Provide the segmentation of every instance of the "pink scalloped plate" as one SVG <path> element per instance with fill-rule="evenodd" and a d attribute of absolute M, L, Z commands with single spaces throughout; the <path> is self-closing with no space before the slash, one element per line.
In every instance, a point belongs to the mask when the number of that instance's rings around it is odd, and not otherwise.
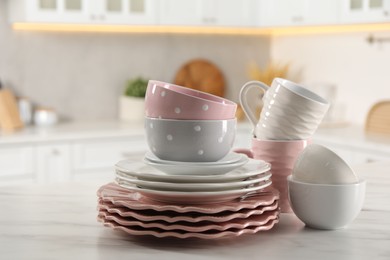
<path fill-rule="evenodd" d="M 260 206 L 266 206 L 270 205 L 279 199 L 279 193 L 276 189 L 269 187 L 262 191 L 229 201 L 217 204 L 201 204 L 193 205 L 169 204 L 155 201 L 143 196 L 137 192 L 125 189 L 114 183 L 109 183 L 99 188 L 97 194 L 100 199 L 105 202 L 110 202 L 116 206 L 125 207 L 132 210 L 153 210 L 161 212 L 164 211 L 174 211 L 179 213 L 194 212 L 210 214 L 213 214 L 224 211 L 234 211 L 236 212 L 242 209 L 254 209 Z"/>
<path fill-rule="evenodd" d="M 107 212 L 108 211 L 100 210 L 98 216 L 107 221 L 111 221 L 115 222 L 119 225 L 127 227 L 141 227 L 147 229 L 160 228 L 158 229 L 169 231 L 176 230 L 174 231 L 197 232 L 204 232 L 210 230 L 224 231 L 230 229 L 242 229 L 247 228 L 251 226 L 261 226 L 265 224 L 271 220 L 277 219 L 279 215 L 279 211 L 277 210 L 265 212 L 264 214 L 251 216 L 247 218 L 242 218 L 232 219 L 228 221 L 215 223 L 211 221 L 192 223 L 181 222 L 173 223 L 165 223 L 164 221 L 144 222 L 138 220 L 133 218 L 124 218 L 116 214 L 112 214 Z"/>
<path fill-rule="evenodd" d="M 174 237 L 183 239 L 186 238 L 214 239 L 229 237 L 236 237 L 245 234 L 254 234 L 258 232 L 263 231 L 270 230 L 275 224 L 279 222 L 279 218 L 273 219 L 264 224 L 256 226 L 256 225 L 240 229 L 238 228 L 231 228 L 223 231 L 213 230 L 209 230 L 202 232 L 190 232 L 175 230 L 177 231 L 168 231 L 157 228 L 145 228 L 138 226 L 127 227 L 119 225 L 113 221 L 105 220 L 104 218 L 98 217 L 98 221 L 103 222 L 104 225 L 111 228 L 115 230 L 121 230 L 131 235 L 149 235 L 154 236 L 159 238 L 170 237 Z"/>
<path fill-rule="evenodd" d="M 254 215 L 260 215 L 266 212 L 270 211 L 274 211 L 279 208 L 278 201 L 274 201 L 271 205 L 265 206 L 260 206 L 254 209 L 242 209 L 236 212 L 234 211 L 223 211 L 218 213 L 212 214 L 192 212 L 188 213 L 179 213 L 174 211 L 170 211 L 160 212 L 152 210 L 132 210 L 127 208 L 121 207 L 117 207 L 111 203 L 99 201 L 98 210 L 103 210 L 109 212 L 109 213 L 118 215 L 125 218 L 133 218 L 137 220 L 146 222 L 159 221 L 164 221 L 168 223 L 172 223 L 181 221 L 186 222 L 194 223 L 203 221 L 218 222 L 225 222 L 233 219 L 240 218 L 247 218 Z"/>

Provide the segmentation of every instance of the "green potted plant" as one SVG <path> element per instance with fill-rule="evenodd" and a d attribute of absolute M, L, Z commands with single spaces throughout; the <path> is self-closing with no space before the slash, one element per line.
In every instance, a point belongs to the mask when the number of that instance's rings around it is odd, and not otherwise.
<path fill-rule="evenodd" d="M 141 77 L 140 77 L 127 81 L 123 94 L 120 98 L 119 105 L 119 118 L 122 120 L 128 120 L 126 121 L 135 120 L 142 120 L 144 116 L 144 99 L 148 82 L 147 80 Z"/>

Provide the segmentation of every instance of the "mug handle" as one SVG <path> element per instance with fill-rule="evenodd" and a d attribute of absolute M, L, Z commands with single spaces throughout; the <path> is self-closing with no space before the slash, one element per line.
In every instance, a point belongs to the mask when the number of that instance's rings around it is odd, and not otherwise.
<path fill-rule="evenodd" d="M 247 155 L 248 157 L 253 159 L 254 155 L 252 151 L 250 149 L 242 148 L 236 148 L 238 149 L 234 149 L 233 152 L 234 152 Z"/>
<path fill-rule="evenodd" d="M 247 93 L 251 88 L 256 86 L 257 87 L 261 88 L 264 92 L 264 93 L 270 88 L 267 85 L 259 81 L 250 81 L 243 85 L 243 86 L 240 91 L 239 98 L 240 103 L 244 112 L 249 120 L 250 120 L 254 127 L 256 127 L 257 123 L 257 119 L 253 112 L 250 108 L 247 101 Z"/>

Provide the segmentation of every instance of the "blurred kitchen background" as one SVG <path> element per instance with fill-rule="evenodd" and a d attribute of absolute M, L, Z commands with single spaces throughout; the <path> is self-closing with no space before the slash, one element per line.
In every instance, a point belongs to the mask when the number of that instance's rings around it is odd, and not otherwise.
<path fill-rule="evenodd" d="M 0 174 L 5 180 L 50 181 L 77 179 L 78 173 L 110 172 L 118 157 L 125 157 L 133 152 L 131 140 L 142 136 L 142 124 L 119 119 L 121 98 L 129 81 L 139 78 L 175 82 L 178 71 L 191 61 L 199 59 L 208 61 L 223 74 L 223 96 L 238 102 L 238 94 L 242 85 L 249 80 L 262 79 L 281 70 L 287 78 L 305 85 L 331 101 L 332 106 L 323 128 L 328 130 L 319 130 L 318 139 L 333 145 L 349 160 L 355 162 L 371 160 L 373 151 L 375 160 L 389 158 L 390 150 L 385 137 L 375 144 L 366 136 L 366 121 L 370 110 L 376 103 L 390 99 L 390 0 L 152 0 L 0 0 L 0 79 L 4 89 L 10 90 L 16 97 L 16 101 L 26 100 L 32 112 L 42 110 L 47 114 L 35 118 L 50 126 L 43 128 L 28 122 L 12 131 L 2 131 L 0 137 Z M 237 140 L 237 146 L 249 146 L 251 128 L 243 119 Z M 110 156 L 105 148 L 109 142 L 114 143 Z M 360 149 L 370 157 L 350 153 Z M 53 171 L 63 171 L 55 177 L 50 177 Z M 55 115 L 53 120 L 48 119 L 47 111 Z M 361 144 L 360 148 L 348 146 L 352 144 Z M 95 122 L 87 127 L 85 122 Z M 254 99 L 262 98 L 255 94 Z M 383 146 L 379 152 L 377 146 Z"/>
<path fill-rule="evenodd" d="M 367 39 L 372 33 L 374 37 L 390 37 L 390 31 L 373 32 L 368 29 L 362 32 L 322 33 L 299 34 L 292 29 L 289 35 L 235 35 L 152 33 L 119 33 L 18 31 L 12 29 L 6 0 L 0 0 L 0 78 L 19 95 L 26 96 L 36 103 L 55 108 L 60 115 L 74 119 L 111 119 L 117 116 L 117 102 L 127 80 L 139 76 L 171 82 L 180 66 L 192 58 L 204 58 L 210 60 L 220 68 L 226 78 L 226 97 L 237 101 L 238 92 L 243 83 L 250 79 L 248 75 L 248 67 L 252 61 L 263 67 L 270 61 L 290 64 L 291 70 L 300 71 L 299 80 L 306 84 L 326 84 L 334 85 L 341 112 L 345 115 L 345 120 L 363 124 L 369 108 L 377 101 L 390 96 L 390 88 L 386 87 L 390 82 L 388 71 L 390 54 L 390 42 L 368 44 Z M 242 1 L 241 6 L 251 2 L 259 9 L 252 8 L 246 15 L 253 17 L 253 26 L 261 26 L 259 19 L 265 12 L 274 18 L 269 22 L 282 26 L 293 26 L 295 21 L 289 21 L 289 15 L 294 19 L 305 19 L 305 13 L 300 14 L 298 9 L 309 1 L 295 0 L 291 1 Z M 384 8 L 389 8 L 387 0 L 333 1 L 316 0 L 311 2 L 330 2 L 323 9 L 334 7 L 328 23 L 342 22 L 343 2 L 358 2 L 372 4 L 380 1 Z M 152 4 L 173 5 L 183 1 L 190 6 L 202 2 L 187 0 L 182 1 L 144 0 Z M 312 3 L 315 10 L 305 12 L 330 12 L 321 9 L 321 5 Z M 176 21 L 180 27 L 180 20 L 186 20 L 186 15 L 180 15 Z M 278 5 L 291 7 L 275 11 Z M 310 26 L 310 20 L 296 23 Z M 59 6 L 64 0 L 52 0 Z M 273 10 L 261 10 L 263 2 L 265 6 Z M 386 22 L 378 13 L 378 22 Z M 224 1 L 216 1 L 222 4 L 220 12 L 224 10 Z M 35 4 L 50 2 L 33 0 Z M 360 22 L 364 23 L 366 19 L 363 14 Z M 20 4 L 17 8 L 27 8 Z M 176 9 L 180 12 L 181 3 Z M 89 0 L 77 0 L 82 3 Z"/>

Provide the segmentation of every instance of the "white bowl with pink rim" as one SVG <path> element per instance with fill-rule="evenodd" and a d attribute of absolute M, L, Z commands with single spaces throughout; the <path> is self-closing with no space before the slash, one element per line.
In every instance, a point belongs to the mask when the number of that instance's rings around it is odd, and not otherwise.
<path fill-rule="evenodd" d="M 234 119 L 237 107 L 236 103 L 227 99 L 203 92 L 196 90 L 172 84 L 154 80 L 150 80 L 148 84 L 145 100 L 145 115 L 150 118 L 170 119 L 193 120 L 217 120 Z"/>

